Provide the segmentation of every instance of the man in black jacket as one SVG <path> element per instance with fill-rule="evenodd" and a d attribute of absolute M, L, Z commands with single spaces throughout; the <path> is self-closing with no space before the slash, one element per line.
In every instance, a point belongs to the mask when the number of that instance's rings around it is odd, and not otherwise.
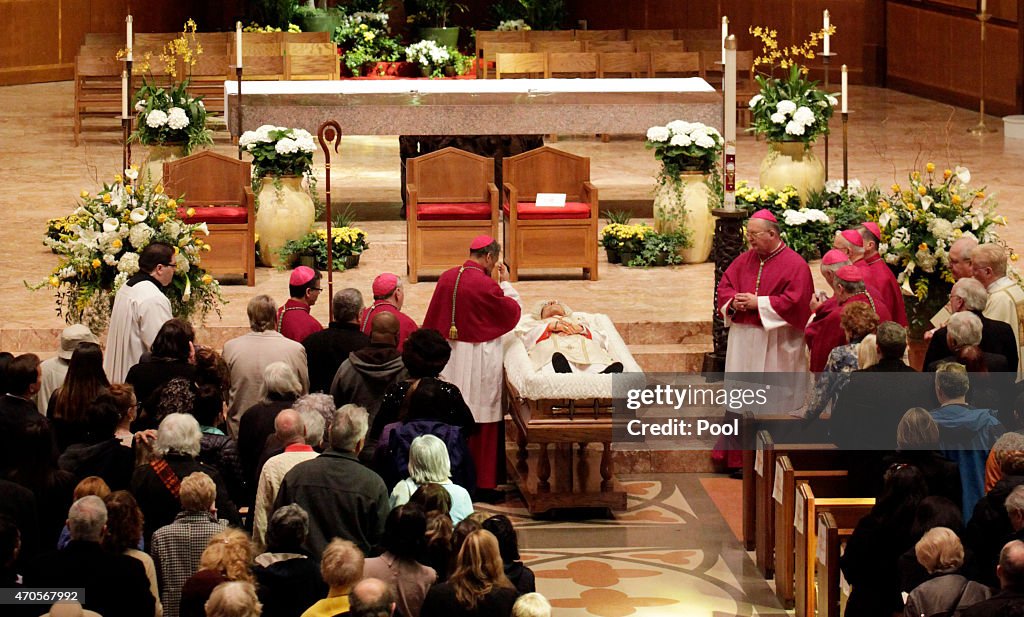
<path fill-rule="evenodd" d="M 974 278 L 962 278 L 955 283 L 951 292 L 949 306 L 953 312 L 969 311 L 979 317 L 982 323 L 982 338 L 980 347 L 983 352 L 1005 356 L 1008 367 L 1016 367 L 1019 355 L 1011 326 L 1004 322 L 987 318 L 983 314 L 989 295 L 984 286 Z M 954 354 L 947 344 L 947 327 L 943 326 L 934 332 L 925 356 L 924 367 Z"/>
<path fill-rule="evenodd" d="M 987 600 L 977 603 L 963 611 L 963 617 L 1001 617 L 1005 615 L 1017 615 L 1024 607 L 1024 542 L 1013 540 L 1005 545 L 1000 553 L 999 562 L 996 572 L 1000 582 L 1000 592 L 996 594 Z"/>
<path fill-rule="evenodd" d="M 5 372 L 6 393 L 0 393 L 0 472 L 6 472 L 14 467 L 15 461 L 11 458 L 19 451 L 15 446 L 28 423 L 47 421 L 39 413 L 34 401 L 36 394 L 39 390 L 41 375 L 39 358 L 33 354 L 22 354 L 12 359 Z"/>
<path fill-rule="evenodd" d="M 348 358 L 350 353 L 362 349 L 370 344 L 370 337 L 360 331 L 358 317 L 364 306 L 363 298 L 359 290 L 352 288 L 346 288 L 335 293 L 332 300 L 334 319 L 325 330 L 308 335 L 302 343 L 306 351 L 310 383 L 309 392 L 318 392 L 329 393 L 332 382 L 339 367 Z"/>
<path fill-rule="evenodd" d="M 68 520 L 71 542 L 65 549 L 42 554 L 29 565 L 23 577 L 25 586 L 32 588 L 67 589 L 84 589 L 84 608 L 98 612 L 105 617 L 138 617 L 154 614 L 155 602 L 142 562 L 132 557 L 105 551 L 100 544 L 105 532 L 107 512 L 102 500 L 95 496 L 86 496 L 74 503 L 69 510 Z"/>

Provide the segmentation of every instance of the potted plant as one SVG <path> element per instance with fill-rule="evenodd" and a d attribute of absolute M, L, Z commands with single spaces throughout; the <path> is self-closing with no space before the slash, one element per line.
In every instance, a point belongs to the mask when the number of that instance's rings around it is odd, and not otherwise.
<path fill-rule="evenodd" d="M 443 47 L 456 48 L 458 43 L 459 27 L 451 25 L 450 19 L 456 13 L 465 13 L 468 9 L 466 5 L 450 0 L 412 0 L 412 6 L 407 9 L 410 22 L 419 24 L 419 34 L 420 38 L 434 41 Z"/>
<path fill-rule="evenodd" d="M 400 61 L 404 56 L 402 47 L 397 37 L 389 36 L 388 17 L 386 13 L 357 12 L 343 17 L 331 38 L 338 46 L 342 53 L 342 62 L 352 75 L 371 75 L 398 74 L 398 70 L 387 67 L 386 64 Z"/>
<path fill-rule="evenodd" d="M 253 157 L 253 177 L 261 179 L 261 187 L 259 191 L 256 230 L 260 238 L 260 251 L 264 265 L 275 266 L 279 264 L 279 250 L 290 240 L 297 240 L 308 233 L 315 219 L 316 207 L 308 189 L 303 187 L 303 178 L 311 175 L 311 171 L 314 143 L 312 135 L 303 129 L 263 125 L 255 130 L 243 133 L 239 141 L 240 146 Z"/>
<path fill-rule="evenodd" d="M 683 258 L 679 250 L 689 245 L 690 241 L 687 231 L 681 230 L 676 230 L 665 234 L 655 232 L 649 233 L 644 236 L 640 252 L 625 264 L 631 267 L 647 267 L 651 266 L 658 267 L 683 263 Z"/>
<path fill-rule="evenodd" d="M 824 166 L 811 150 L 813 142 L 820 136 L 829 133 L 829 123 L 837 99 L 819 88 L 818 83 L 807 78 L 808 69 L 800 64 L 800 59 L 814 59 L 817 45 L 826 31 L 813 32 L 800 46 L 780 46 L 777 39 L 777 31 L 753 26 L 749 32 L 762 42 L 762 52 L 754 59 L 755 66 L 768 65 L 769 73 L 756 76 L 760 91 L 749 102 L 754 133 L 765 137 L 769 145 L 769 153 L 761 163 L 759 181 L 761 186 L 794 186 L 800 194 L 801 200 L 806 200 L 811 190 L 822 190 L 825 178 Z M 776 78 L 773 74 L 776 64 L 783 71 L 782 78 Z M 830 26 L 829 34 L 834 34 L 835 26 Z"/>
<path fill-rule="evenodd" d="M 621 257 L 619 251 L 620 247 L 620 243 L 615 234 L 616 229 L 621 226 L 629 225 L 631 218 L 629 211 L 621 210 L 607 210 L 603 213 L 603 217 L 607 220 L 607 225 L 602 229 L 601 241 L 602 245 L 605 249 L 608 263 L 613 264 L 621 263 Z"/>
<path fill-rule="evenodd" d="M 453 76 L 465 74 L 472 63 L 472 58 L 459 53 L 454 47 L 444 47 L 431 40 L 422 40 L 406 48 L 406 56 L 408 61 L 418 66 L 425 77 L 434 77 Z"/>
<path fill-rule="evenodd" d="M 564 0 L 500 0 L 492 5 L 492 10 L 497 22 L 520 22 L 530 25 L 525 28 L 515 28 L 518 29 L 528 29 L 532 28 L 538 30 L 557 30 L 562 28 L 567 19 L 568 11 Z"/>
<path fill-rule="evenodd" d="M 724 143 L 722 136 L 716 129 L 703 124 L 675 120 L 664 126 L 654 126 L 647 130 L 645 146 L 653 150 L 662 167 L 657 179 L 654 198 L 655 229 L 660 232 L 672 232 L 676 230 L 691 230 L 693 237 L 691 248 L 682 255 L 686 263 L 702 263 L 709 257 L 714 231 L 714 221 L 709 208 L 714 201 L 706 181 L 720 157 Z"/>
<path fill-rule="evenodd" d="M 909 324 L 909 338 L 922 342 L 925 332 L 931 328 L 930 319 L 947 302 L 954 278 L 950 270 L 948 248 L 960 237 L 975 237 L 981 243 L 999 242 L 998 227 L 1006 225 L 1006 218 L 996 214 L 996 202 L 981 189 L 970 188 L 971 175 L 967 168 L 957 167 L 937 174 L 934 163 L 927 163 L 924 173 L 917 171 L 910 173 L 907 185 L 893 184 L 890 193 L 867 207 L 867 218 L 877 221 L 882 235 L 879 252 L 894 271 L 903 290 Z M 1018 259 L 1017 254 L 1011 254 L 1011 262 Z M 1009 272 L 1018 279 L 1016 272 Z"/>
<path fill-rule="evenodd" d="M 165 242 L 177 248 L 174 278 L 164 292 L 169 297 L 174 315 L 186 319 L 203 319 L 211 311 L 218 312 L 223 300 L 218 283 L 201 266 L 203 252 L 211 250 L 203 239 L 208 232 L 205 224 L 189 224 L 182 221 L 178 211 L 178 202 L 165 194 L 162 186 L 151 182 L 133 165 L 94 193 L 82 189 L 78 206 L 66 220 L 71 224 L 55 238 L 48 235 L 42 240 L 58 257 L 58 262 L 48 279 L 32 288 L 49 287 L 55 291 L 58 314 L 69 323 L 85 323 L 96 333 L 106 329 L 116 292 L 127 279 L 139 271 L 139 252 L 151 242 Z"/>
<path fill-rule="evenodd" d="M 189 77 L 177 81 L 179 60 L 185 70 L 189 71 L 203 51 L 196 38 L 196 23 L 188 19 L 180 36 L 168 43 L 159 55 L 169 82 L 157 83 L 150 71 L 153 58 L 151 52 L 146 52 L 136 61 L 141 70 L 147 73 L 143 79 L 143 84 L 133 96 L 134 109 L 137 114 L 136 129 L 131 133 L 130 140 L 149 147 L 147 170 L 143 174 L 151 177 L 153 183 L 158 183 L 162 176 L 162 162 L 186 156 L 199 147 L 213 145 L 212 134 L 206 127 L 206 109 L 201 97 L 192 97 L 188 91 Z M 128 50 L 121 50 L 117 56 L 123 56 Z"/>
<path fill-rule="evenodd" d="M 741 181 L 736 188 L 737 207 L 747 209 L 752 212 L 763 208 L 772 212 L 779 222 L 780 236 L 788 246 L 798 253 L 807 261 L 820 258 L 831 246 L 836 228 L 832 219 L 823 209 L 801 205 L 799 194 L 793 186 L 787 186 L 780 190 L 770 187 L 752 187 L 745 181 Z"/>

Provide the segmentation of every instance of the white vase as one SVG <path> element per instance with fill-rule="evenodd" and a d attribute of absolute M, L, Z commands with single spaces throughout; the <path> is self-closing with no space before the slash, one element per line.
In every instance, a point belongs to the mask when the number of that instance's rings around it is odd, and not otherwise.
<path fill-rule="evenodd" d="M 279 187 L 275 187 L 275 179 L 271 177 L 262 178 L 262 187 L 258 196 L 259 207 L 256 218 L 255 231 L 258 236 L 262 265 L 275 267 L 282 262 L 277 252 L 290 240 L 297 240 L 309 233 L 314 222 L 315 212 L 313 201 L 307 190 L 302 187 L 302 178 L 298 176 L 284 176 L 279 179 Z"/>
<path fill-rule="evenodd" d="M 677 180 L 668 180 L 659 184 L 655 191 L 654 202 L 655 230 L 661 233 L 669 233 L 681 228 L 690 230 L 691 247 L 679 250 L 684 263 L 702 263 L 707 260 L 711 250 L 714 231 L 714 219 L 709 209 L 710 191 L 705 182 L 705 174 L 698 172 L 683 172 Z"/>
<path fill-rule="evenodd" d="M 142 171 L 143 179 L 154 186 L 162 182 L 163 172 L 163 163 L 169 162 L 185 157 L 185 151 L 184 144 L 180 143 L 169 143 L 167 144 L 153 145 L 147 146 L 147 154 Z"/>
<path fill-rule="evenodd" d="M 805 204 L 810 192 L 823 190 L 825 181 L 825 170 L 822 161 L 815 156 L 810 145 L 806 145 L 802 142 L 770 142 L 768 153 L 762 161 L 760 167 L 759 182 L 761 187 L 771 187 L 781 191 L 787 185 L 791 185 L 798 191 L 801 201 Z"/>

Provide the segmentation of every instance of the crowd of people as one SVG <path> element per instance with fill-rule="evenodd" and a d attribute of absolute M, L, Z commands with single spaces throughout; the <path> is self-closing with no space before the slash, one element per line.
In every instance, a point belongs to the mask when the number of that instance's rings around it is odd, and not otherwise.
<path fill-rule="evenodd" d="M 746 227 L 750 249 L 728 266 L 718 290 L 718 306 L 730 329 L 725 371 L 738 373 L 789 372 L 791 387 L 813 374 L 814 382 L 805 395 L 777 401 L 792 415 L 806 418 L 801 425 L 808 442 L 833 442 L 840 450 L 839 460 L 847 469 L 851 495 L 876 497 L 872 510 L 855 528 L 841 556 L 841 571 L 852 588 L 845 614 L 854 617 L 901 614 L 979 616 L 1024 614 L 1024 382 L 1021 378 L 1020 333 L 1024 316 L 1024 289 L 1008 275 L 1007 248 L 996 244 L 981 244 L 967 233 L 946 248 L 954 281 L 948 302 L 930 321 L 921 373 L 908 365 L 908 318 L 900 283 L 878 253 L 881 237 L 877 225 L 869 221 L 837 234 L 820 267 L 829 292 L 815 292 L 809 265 L 783 242 L 775 216 L 765 210 L 753 214 Z M 724 441 L 718 455 L 737 467 L 737 454 Z"/>
<path fill-rule="evenodd" d="M 443 276 L 421 329 L 403 312 L 402 280 L 388 272 L 375 278 L 369 308 L 358 289 L 343 289 L 332 297 L 334 320 L 324 329 L 309 312 L 321 293 L 321 274 L 303 266 L 290 273 L 288 301 L 280 307 L 267 295 L 254 296 L 246 306 L 251 331 L 225 343 L 222 354 L 198 342 L 190 322 L 174 318 L 162 289 L 174 274 L 173 248 L 154 242 L 140 254 L 140 271 L 116 293 L 105 349 L 90 329 L 77 324 L 64 329 L 56 356 L 41 363 L 35 354 L 0 355 L 0 587 L 84 589 L 83 608 L 107 617 L 397 616 L 549 616 L 550 604 L 536 592 L 533 574 L 519 559 L 517 534 L 509 518 L 474 512 L 474 501 L 496 499 L 501 372 L 501 337 L 519 322 L 520 306 L 493 239 L 481 236 L 471 244 L 468 261 Z M 22 605 L 5 614 L 37 615 L 45 611 Z"/>

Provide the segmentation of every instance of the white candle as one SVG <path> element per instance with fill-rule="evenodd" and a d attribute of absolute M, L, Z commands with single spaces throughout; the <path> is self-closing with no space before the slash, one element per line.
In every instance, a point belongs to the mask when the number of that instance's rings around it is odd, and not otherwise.
<path fill-rule="evenodd" d="M 725 47 L 726 53 L 723 82 L 724 94 L 724 137 L 726 142 L 736 142 L 736 101 L 737 97 L 736 80 L 736 35 L 731 35 L 727 38 Z"/>
<path fill-rule="evenodd" d="M 829 12 L 826 8 L 823 15 L 823 27 L 824 31 L 823 44 L 823 53 L 827 56 L 830 52 L 830 36 L 829 32 L 830 28 L 830 17 Z"/>
<path fill-rule="evenodd" d="M 841 72 L 841 113 L 848 113 L 848 76 L 847 65 L 843 64 Z"/>
<path fill-rule="evenodd" d="M 243 67 L 242 42 L 242 25 L 240 21 L 236 22 L 236 67 Z"/>
<path fill-rule="evenodd" d="M 133 17 L 129 14 L 126 18 L 126 50 L 127 48 L 126 60 L 130 62 L 133 58 Z"/>
<path fill-rule="evenodd" d="M 980 5 L 980 13 L 984 14 L 987 13 L 987 0 L 981 0 Z"/>
<path fill-rule="evenodd" d="M 122 71 L 122 81 L 121 85 L 122 93 L 122 119 L 129 119 L 128 110 L 129 106 L 128 99 L 129 95 L 128 88 L 128 76 L 127 71 Z"/>
<path fill-rule="evenodd" d="M 722 20 L 722 63 L 724 67 L 726 59 L 726 53 L 725 46 L 726 40 L 728 36 L 728 17 L 723 15 Z"/>

